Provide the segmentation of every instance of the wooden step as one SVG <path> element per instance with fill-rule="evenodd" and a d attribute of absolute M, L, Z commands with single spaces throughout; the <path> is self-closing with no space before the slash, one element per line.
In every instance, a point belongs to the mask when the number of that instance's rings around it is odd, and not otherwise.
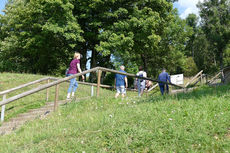
<path fill-rule="evenodd" d="M 14 118 L 10 119 L 11 123 L 13 121 L 28 120 L 35 119 L 35 118 L 39 118 L 40 117 L 36 114 L 32 115 L 30 115 L 19 117 Z"/>
<path fill-rule="evenodd" d="M 37 118 L 43 118 L 50 113 L 53 112 L 54 108 L 54 102 L 47 102 L 46 105 L 40 108 L 34 109 L 32 109 L 25 113 L 21 114 L 20 114 L 16 117 L 11 119 L 7 122 L 4 122 L 0 128 L 0 135 L 8 134 L 15 130 L 19 128 L 28 121 L 33 120 Z M 73 101 L 77 102 L 83 99 L 87 99 L 85 98 L 80 98 L 82 99 L 65 100 L 60 101 L 59 100 L 58 105 L 68 104 L 66 103 Z"/>

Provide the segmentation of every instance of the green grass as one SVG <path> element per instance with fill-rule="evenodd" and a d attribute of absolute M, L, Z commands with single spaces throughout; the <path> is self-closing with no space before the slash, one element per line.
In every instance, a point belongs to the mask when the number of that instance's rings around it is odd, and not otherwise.
<path fill-rule="evenodd" d="M 45 105 L 46 101 L 46 90 L 44 90 L 15 101 L 11 103 L 6 105 L 5 116 L 5 121 L 9 120 L 11 118 L 16 116 L 21 113 L 27 112 L 31 109 L 38 108 Z M 5 91 L 5 90 L 13 88 L 23 84 L 43 78 L 47 77 L 47 76 L 28 74 L 7 73 L 1 73 L 0 76 L 0 91 Z M 91 93 L 91 86 L 79 85 L 79 88 L 76 90 L 82 92 L 76 92 L 76 96 L 80 98 L 85 97 L 89 97 Z M 43 82 L 20 89 L 8 94 L 7 93 L 7 98 L 11 97 L 29 90 L 44 84 L 47 82 L 43 80 Z M 59 88 L 59 100 L 63 100 L 66 99 L 66 96 L 69 83 L 62 83 Z M 55 87 L 51 87 L 49 93 L 49 100 L 50 102 L 54 101 L 55 97 Z M 94 96 L 96 93 L 96 88 L 94 88 Z M 104 94 L 109 93 L 105 91 L 107 90 L 101 90 L 106 92 Z M 0 102 L 2 99 L 2 97 L 0 97 Z"/>
<path fill-rule="evenodd" d="M 60 107 L 59 111 L 42 120 L 38 119 L 28 123 L 11 135 L 0 136 L 0 151 L 5 153 L 10 152 L 203 152 L 230 152 L 230 124 L 229 120 L 230 116 L 230 105 L 229 100 L 230 98 L 229 85 L 213 88 L 204 86 L 191 93 L 174 95 L 162 97 L 159 93 L 141 98 L 134 98 L 132 93 L 128 93 L 128 98 L 122 100 L 113 98 L 114 92 L 103 90 L 103 95 L 99 98 L 94 98 L 81 101 L 77 103 L 74 102 Z"/>

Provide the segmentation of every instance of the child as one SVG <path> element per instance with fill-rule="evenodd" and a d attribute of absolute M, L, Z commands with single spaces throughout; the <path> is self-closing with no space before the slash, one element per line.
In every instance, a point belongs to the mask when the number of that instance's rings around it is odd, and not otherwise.
<path fill-rule="evenodd" d="M 126 93 L 125 87 L 126 88 L 128 87 L 127 76 L 119 74 L 116 74 L 115 77 L 115 84 L 117 92 L 115 95 L 115 98 L 117 98 L 121 92 L 122 97 L 123 99 Z M 120 72 L 127 73 L 123 70 L 126 68 L 122 65 L 121 67 L 120 65 Z"/>
<path fill-rule="evenodd" d="M 71 76 L 75 74 L 80 73 L 82 72 L 80 66 L 80 62 L 81 54 L 77 52 L 75 52 L 74 55 L 74 59 L 71 61 L 68 72 L 67 73 L 67 77 Z M 72 78 L 71 80 L 70 78 L 70 84 L 68 90 L 67 96 L 67 100 L 70 100 L 70 95 L 72 91 L 72 98 L 73 98 L 75 93 L 78 86 L 78 84 L 76 80 L 76 78 Z M 82 79 L 84 80 L 84 75 L 82 75 Z"/>
<path fill-rule="evenodd" d="M 137 81 L 138 95 L 140 98 L 142 96 L 145 89 L 145 87 L 146 81 L 143 79 L 136 79 Z M 139 72 L 135 75 L 142 77 L 147 77 L 147 74 L 144 70 L 143 72 L 143 68 L 141 65 L 139 68 Z"/>

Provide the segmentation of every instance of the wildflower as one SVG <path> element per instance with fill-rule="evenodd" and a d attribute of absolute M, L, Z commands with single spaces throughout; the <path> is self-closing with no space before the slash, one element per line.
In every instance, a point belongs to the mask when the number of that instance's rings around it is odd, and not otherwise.
<path fill-rule="evenodd" d="M 109 117 L 112 118 L 113 117 L 110 113 Z"/>
<path fill-rule="evenodd" d="M 170 118 L 168 119 L 171 121 L 174 119 Z"/>

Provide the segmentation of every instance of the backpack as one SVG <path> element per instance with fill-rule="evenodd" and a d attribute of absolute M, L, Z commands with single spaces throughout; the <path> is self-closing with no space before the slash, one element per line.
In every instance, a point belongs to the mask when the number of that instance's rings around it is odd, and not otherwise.
<path fill-rule="evenodd" d="M 143 73 L 142 73 L 138 75 L 140 76 L 138 77 L 143 77 Z M 138 79 L 141 81 L 139 82 L 143 82 L 145 80 L 141 79 Z"/>

